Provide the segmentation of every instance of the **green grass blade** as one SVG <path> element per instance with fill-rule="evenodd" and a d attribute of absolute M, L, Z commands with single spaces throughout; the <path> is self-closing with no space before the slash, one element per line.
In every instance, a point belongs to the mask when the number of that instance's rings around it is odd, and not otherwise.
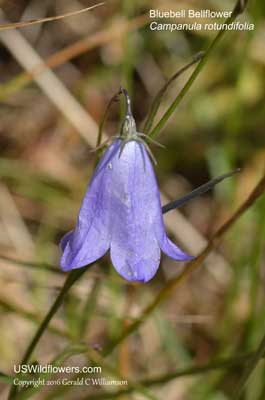
<path fill-rule="evenodd" d="M 196 68 L 187 82 L 179 94 L 154 128 L 149 135 L 152 137 L 156 137 L 160 132 L 175 111 L 177 107 L 180 103 L 189 90 L 192 85 L 206 64 L 211 54 L 226 32 L 227 30 L 223 29 L 218 32 L 215 38 L 209 46 L 205 53 L 204 57 L 200 61 Z M 225 24 L 228 25 L 234 21 L 245 9 L 248 2 L 247 0 L 238 0 L 230 17 L 226 19 Z"/>
<path fill-rule="evenodd" d="M 171 84 L 173 82 L 187 70 L 196 63 L 204 56 L 204 52 L 199 52 L 199 53 L 195 55 L 191 62 L 190 62 L 175 73 L 164 85 L 159 91 L 155 97 L 153 101 L 145 123 L 144 125 L 143 132 L 148 135 L 153 125 L 155 117 L 156 116 L 162 100 L 162 98 L 168 88 Z"/>

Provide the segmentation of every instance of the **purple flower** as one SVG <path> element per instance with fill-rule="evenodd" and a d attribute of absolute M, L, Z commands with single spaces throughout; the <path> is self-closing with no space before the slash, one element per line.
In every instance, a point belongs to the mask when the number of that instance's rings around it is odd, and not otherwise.
<path fill-rule="evenodd" d="M 126 133 L 126 139 L 122 138 L 114 140 L 103 156 L 95 171 L 82 203 L 76 228 L 64 236 L 61 242 L 62 253 L 61 266 L 64 271 L 82 267 L 95 261 L 101 257 L 109 250 L 112 262 L 117 272 L 128 281 L 138 281 L 147 282 L 154 276 L 159 266 L 162 251 L 176 261 L 186 261 L 192 258 L 179 249 L 166 235 L 162 214 L 160 198 L 158 187 L 152 164 L 145 145 L 136 132 L 133 118 L 127 115 L 123 129 L 123 134 Z"/>

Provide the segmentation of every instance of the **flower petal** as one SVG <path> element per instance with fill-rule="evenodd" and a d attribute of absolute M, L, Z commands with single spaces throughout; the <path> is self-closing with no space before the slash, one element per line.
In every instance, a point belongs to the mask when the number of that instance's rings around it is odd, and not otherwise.
<path fill-rule="evenodd" d="M 126 279 L 130 281 L 141 281 L 146 282 L 152 278 L 158 269 L 161 254 L 158 242 L 155 236 L 154 227 L 161 211 L 159 196 L 156 189 L 157 186 L 151 162 L 143 144 L 138 143 L 135 141 L 130 141 L 125 146 L 120 156 L 113 157 L 112 164 L 112 177 L 111 181 L 112 185 L 111 189 L 112 193 L 111 209 L 112 219 L 111 242 L 111 258 L 114 266 L 118 273 Z"/>
<path fill-rule="evenodd" d="M 72 230 L 70 231 L 64 235 L 60 242 L 60 246 L 62 251 L 64 251 L 65 247 L 66 247 L 68 242 L 72 235 L 74 231 Z"/>
<path fill-rule="evenodd" d="M 119 148 L 119 144 L 116 140 L 108 149 L 102 158 L 93 176 L 82 203 L 79 214 L 77 225 L 74 231 L 68 233 L 62 238 L 61 245 L 63 252 L 61 259 L 61 268 L 66 271 L 84 266 L 96 260 L 105 254 L 110 246 L 110 200 L 110 192 L 105 189 L 111 185 L 109 172 L 111 167 L 111 159 L 117 152 Z"/>
<path fill-rule="evenodd" d="M 124 246 L 122 242 L 120 243 L 116 243 L 111 246 L 111 259 L 114 266 L 117 272 L 125 279 L 129 281 L 138 281 L 146 283 L 155 275 L 159 266 L 161 253 L 159 247 L 160 246 L 153 246 L 151 247 L 147 246 L 143 248 L 143 254 L 135 253 L 135 246 Z M 149 247 L 153 253 L 145 251 Z"/>
<path fill-rule="evenodd" d="M 184 252 L 169 239 L 165 234 L 162 240 L 160 243 L 161 250 L 168 256 L 173 259 L 177 261 L 188 261 L 193 259 L 195 257 L 190 256 Z"/>

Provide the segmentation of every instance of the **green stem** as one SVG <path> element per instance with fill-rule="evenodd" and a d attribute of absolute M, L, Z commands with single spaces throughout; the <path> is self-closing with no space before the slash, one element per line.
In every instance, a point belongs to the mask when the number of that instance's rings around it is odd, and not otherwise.
<path fill-rule="evenodd" d="M 209 46 L 205 53 L 204 57 L 202 58 L 182 90 L 162 117 L 161 119 L 151 132 L 150 135 L 152 137 L 156 137 L 163 128 L 174 112 L 181 101 L 189 90 L 193 83 L 196 79 L 207 62 L 212 52 L 223 36 L 227 30 L 223 29 L 218 32 L 215 38 Z M 226 19 L 225 24 L 228 25 L 232 23 L 244 10 L 247 4 L 248 0 L 238 0 L 230 17 Z"/>

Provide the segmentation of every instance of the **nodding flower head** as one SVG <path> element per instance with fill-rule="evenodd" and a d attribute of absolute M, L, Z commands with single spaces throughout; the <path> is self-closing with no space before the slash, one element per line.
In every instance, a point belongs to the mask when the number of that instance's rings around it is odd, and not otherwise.
<path fill-rule="evenodd" d="M 109 249 L 112 263 L 117 272 L 128 281 L 136 281 L 147 282 L 154 276 L 159 266 L 162 251 L 176 261 L 186 261 L 192 258 L 177 247 L 167 236 L 163 220 L 159 192 L 151 159 L 141 134 L 137 133 L 134 120 L 131 113 L 128 93 L 123 89 L 127 102 L 127 113 L 120 137 L 114 140 L 101 159 L 96 169 L 83 199 L 75 229 L 64 236 L 61 242 L 62 251 L 61 264 L 62 270 L 67 271 L 85 266 L 101 258 Z"/>

